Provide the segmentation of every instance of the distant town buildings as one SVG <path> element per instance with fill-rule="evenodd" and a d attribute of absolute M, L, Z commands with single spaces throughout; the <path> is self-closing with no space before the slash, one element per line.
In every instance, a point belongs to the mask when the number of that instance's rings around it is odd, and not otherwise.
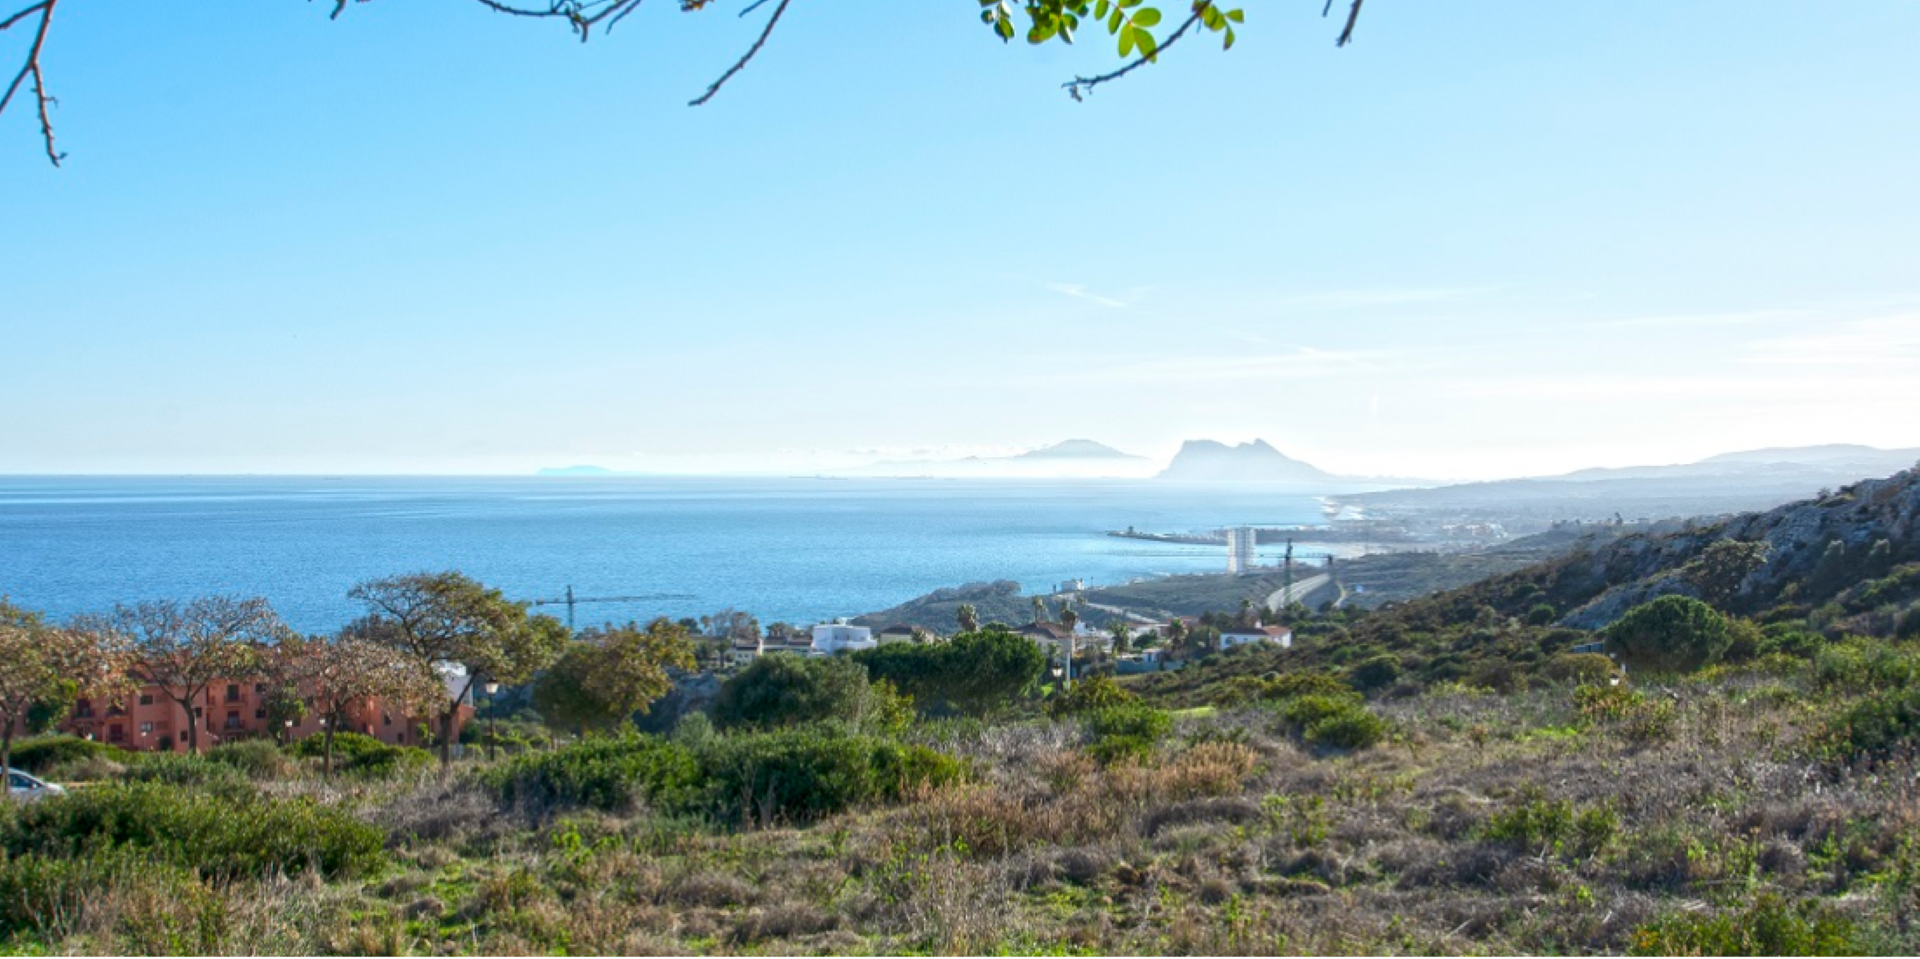
<path fill-rule="evenodd" d="M 275 723 L 268 710 L 269 684 L 254 676 L 210 683 L 204 695 L 194 698 L 190 716 L 162 687 L 150 685 L 137 688 L 115 705 L 87 698 L 77 699 L 70 716 L 57 727 L 63 732 L 103 742 L 130 751 L 150 752 L 161 751 L 184 752 L 188 747 L 188 727 L 198 725 L 200 747 L 204 750 L 222 743 L 252 739 L 298 740 L 325 730 L 324 720 L 310 712 L 298 721 Z M 425 746 L 432 740 L 422 729 L 433 724 L 429 718 L 393 712 L 375 697 L 362 701 L 335 731 L 366 734 L 390 745 Z M 462 704 L 455 718 L 455 735 L 473 716 L 472 706 Z"/>

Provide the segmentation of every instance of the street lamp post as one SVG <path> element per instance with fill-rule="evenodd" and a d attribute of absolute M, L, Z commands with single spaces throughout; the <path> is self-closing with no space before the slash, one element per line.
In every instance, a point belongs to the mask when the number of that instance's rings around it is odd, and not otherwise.
<path fill-rule="evenodd" d="M 490 679 L 484 685 L 484 689 L 488 697 L 488 709 L 486 736 L 487 740 L 487 757 L 489 762 L 493 761 L 495 756 L 494 716 L 492 710 L 492 699 L 497 693 L 499 689 L 499 683 Z"/>

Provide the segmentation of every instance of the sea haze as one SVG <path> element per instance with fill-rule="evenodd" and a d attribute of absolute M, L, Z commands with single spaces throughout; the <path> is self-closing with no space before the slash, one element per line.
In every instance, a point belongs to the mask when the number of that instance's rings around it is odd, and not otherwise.
<path fill-rule="evenodd" d="M 332 631 L 361 612 L 344 594 L 358 580 L 407 571 L 457 568 L 520 599 L 559 596 L 570 583 L 580 597 L 675 592 L 695 599 L 580 606 L 580 624 L 614 619 L 699 616 L 729 605 L 752 612 L 763 621 L 807 622 L 883 609 L 941 586 L 1009 578 L 1034 591 L 1077 577 L 1097 585 L 1157 574 L 1224 570 L 1224 550 L 1108 537 L 1109 529 L 1190 531 L 1244 523 L 1271 525 L 1321 522 L 1319 504 L 1311 495 L 1117 481 L 631 478 L 0 477 L 0 594 L 59 619 L 123 602 L 221 593 L 265 596 L 297 630 Z"/>

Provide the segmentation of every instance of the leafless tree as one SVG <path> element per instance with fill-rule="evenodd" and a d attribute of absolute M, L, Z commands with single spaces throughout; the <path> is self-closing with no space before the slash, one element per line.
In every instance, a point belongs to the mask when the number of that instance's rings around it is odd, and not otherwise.
<path fill-rule="evenodd" d="M 324 774 L 330 778 L 333 771 L 333 737 L 358 712 L 376 707 L 385 712 L 407 716 L 431 716 L 445 690 L 436 673 L 400 650 L 350 635 L 335 638 L 291 639 L 283 642 L 276 652 L 281 665 L 276 674 L 299 689 L 322 724 Z"/>
<path fill-rule="evenodd" d="M 101 637 L 115 656 L 123 658 L 129 678 L 139 685 L 156 687 L 183 710 L 187 718 L 187 741 L 190 752 L 199 752 L 202 717 L 195 717 L 196 704 L 206 707 L 205 721 L 211 723 L 212 703 L 210 688 L 215 682 L 230 682 L 253 675 L 260 665 L 262 650 L 292 634 L 264 599 L 213 596 L 185 603 L 169 600 L 117 606 L 112 612 L 76 618 L 75 626 Z"/>
<path fill-rule="evenodd" d="M 56 149 L 50 110 L 58 101 L 47 93 L 42 59 L 55 9 L 66 0 L 35 0 L 0 22 L 0 33 L 18 25 L 29 25 L 34 34 L 21 65 L 0 97 L 0 115 L 4 115 L 20 88 L 31 85 L 42 141 L 49 160 L 58 167 L 65 155 Z M 471 0 L 482 7 L 500 15 L 531 20 L 563 21 L 583 43 L 597 32 L 608 32 L 642 7 L 642 0 Z M 1120 79 L 1147 63 L 1157 62 L 1159 55 L 1201 25 L 1204 31 L 1226 31 L 1228 47 L 1233 37 L 1225 17 L 1238 21 L 1240 10 L 1227 11 L 1213 0 L 1191 0 L 1191 12 L 1164 41 L 1142 40 L 1137 53 L 1130 52 L 1134 45 L 1124 42 L 1121 49 L 1125 64 L 1112 72 L 1090 77 L 1078 76 L 1062 85 L 1077 101 L 1100 85 Z M 792 0 L 749 0 L 739 15 L 744 17 L 769 6 L 773 7 L 753 41 L 737 59 L 688 104 L 695 107 L 708 103 L 759 54 L 788 10 Z M 1005 40 L 1015 35 L 1011 22 L 1016 8 L 1022 8 L 1035 24 L 1069 15 L 1078 18 L 1088 11 L 1075 0 L 1039 0 L 1019 5 L 1010 1 L 983 4 L 982 15 Z M 1352 0 L 1338 46 L 1350 44 L 1364 0 Z M 1051 29 L 1029 33 L 1028 42 L 1042 43 L 1055 38 L 1071 40 L 1071 32 Z M 676 0 L 682 12 L 700 11 L 714 5 L 713 0 Z M 348 7 L 350 0 L 332 0 L 331 18 L 338 18 Z M 1322 16 L 1330 14 L 1335 0 L 1327 0 Z"/>

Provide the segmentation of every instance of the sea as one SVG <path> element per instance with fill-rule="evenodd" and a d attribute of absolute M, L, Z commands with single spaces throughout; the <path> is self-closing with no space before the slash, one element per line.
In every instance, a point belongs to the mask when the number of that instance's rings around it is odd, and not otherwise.
<path fill-rule="evenodd" d="M 57 620 L 134 601 L 220 595 L 265 597 L 295 630 L 332 632 L 364 611 L 345 594 L 356 582 L 397 573 L 457 569 L 520 600 L 556 600 L 572 589 L 578 603 L 578 624 L 704 615 L 734 607 L 768 622 L 809 623 L 881 610 L 938 588 L 1008 578 L 1037 593 L 1074 579 L 1095 587 L 1168 574 L 1225 571 L 1225 549 L 1109 537 L 1109 530 L 1196 532 L 1232 525 L 1319 524 L 1325 517 L 1314 495 L 1122 481 L 664 477 L 0 477 L 0 595 Z"/>

